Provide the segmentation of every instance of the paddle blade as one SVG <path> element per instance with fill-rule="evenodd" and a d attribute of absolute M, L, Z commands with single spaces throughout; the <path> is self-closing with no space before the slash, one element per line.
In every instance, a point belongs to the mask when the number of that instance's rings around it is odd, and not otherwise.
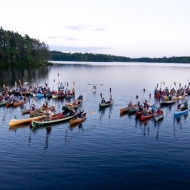
<path fill-rule="evenodd" d="M 179 87 L 181 87 L 181 83 L 179 83 Z"/>
<path fill-rule="evenodd" d="M 136 99 L 138 99 L 138 95 L 136 95 Z"/>
<path fill-rule="evenodd" d="M 59 74 L 58 72 L 58 76 L 59 78 Z"/>
<path fill-rule="evenodd" d="M 73 82 L 73 87 L 75 84 L 75 82 Z"/>
<path fill-rule="evenodd" d="M 143 90 L 144 94 L 145 92 L 145 87 Z"/>
<path fill-rule="evenodd" d="M 174 82 L 175 87 L 176 85 L 176 83 Z"/>
<path fill-rule="evenodd" d="M 67 83 L 67 88 L 68 86 L 68 81 Z"/>
<path fill-rule="evenodd" d="M 110 95 L 111 93 L 111 87 L 110 89 Z"/>
<path fill-rule="evenodd" d="M 54 81 L 55 83 L 55 78 Z"/>
<path fill-rule="evenodd" d="M 100 96 L 102 100 L 102 93 L 100 93 Z"/>
<path fill-rule="evenodd" d="M 151 98 L 151 94 L 149 94 L 149 98 Z"/>
<path fill-rule="evenodd" d="M 165 82 L 162 83 L 165 85 Z"/>
<path fill-rule="evenodd" d="M 158 82 L 157 84 L 157 89 L 158 87 Z"/>

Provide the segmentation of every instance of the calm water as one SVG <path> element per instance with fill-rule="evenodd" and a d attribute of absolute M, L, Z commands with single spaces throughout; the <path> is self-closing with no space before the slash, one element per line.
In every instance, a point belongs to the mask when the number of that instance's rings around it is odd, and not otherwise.
<path fill-rule="evenodd" d="M 93 63 L 64 63 L 61 65 L 57 65 L 37 70 L 26 70 L 0 71 L 0 84 L 13 85 L 15 80 L 18 81 L 24 77 L 26 80 L 43 86 L 45 81 L 52 88 L 57 89 L 57 81 L 68 82 L 69 88 L 73 88 L 73 82 L 75 82 L 76 95 L 83 94 L 85 99 L 83 107 L 87 113 L 87 119 L 80 125 L 70 128 L 68 122 L 50 126 L 33 131 L 29 125 L 24 125 L 13 128 L 9 128 L 8 122 L 15 116 L 18 118 L 25 118 L 29 115 L 21 116 L 21 110 L 30 107 L 28 102 L 23 107 L 11 108 L 0 107 L 0 189 L 112 189 L 190 189 L 190 118 L 188 114 L 177 119 L 172 118 L 176 105 L 163 108 L 164 112 L 164 119 L 156 124 L 152 118 L 146 122 L 141 122 L 135 119 L 135 115 L 125 115 L 120 118 L 119 109 L 126 106 L 131 101 L 136 102 L 136 95 L 138 95 L 138 100 L 147 99 L 151 104 L 155 102 L 157 106 L 159 102 L 154 99 L 153 91 L 158 82 L 160 88 L 169 87 L 175 87 L 173 82 L 176 82 L 177 89 L 180 82 L 183 86 L 187 85 L 190 71 L 190 65 L 166 64 L 144 64 L 110 63 L 97 64 Z M 98 104 L 100 101 L 100 92 L 105 99 L 109 99 L 110 87 L 114 102 L 113 106 L 99 111 Z M 61 108 L 65 101 L 51 100 L 47 103 L 56 106 L 57 113 L 61 112 Z M 97 86 L 97 93 L 91 93 L 91 86 L 87 83 L 98 83 L 104 86 Z M 38 101 L 39 106 L 44 103 L 44 98 Z M 165 86 L 161 85 L 161 82 L 165 82 Z M 150 92 L 152 95 L 149 100 Z M 142 92 L 145 87 L 145 93 Z"/>

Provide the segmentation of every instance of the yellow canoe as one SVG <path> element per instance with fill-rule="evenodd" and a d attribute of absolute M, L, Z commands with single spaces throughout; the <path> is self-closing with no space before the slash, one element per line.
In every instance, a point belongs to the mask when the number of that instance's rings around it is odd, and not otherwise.
<path fill-rule="evenodd" d="M 86 114 L 85 112 L 82 116 L 82 118 L 74 117 L 74 118 L 70 120 L 70 125 L 74 125 L 82 122 L 86 119 Z"/>
<path fill-rule="evenodd" d="M 31 121 L 45 118 L 47 116 L 45 115 L 41 115 L 43 116 L 34 117 L 23 119 L 14 119 L 10 120 L 9 125 L 12 126 L 18 125 L 31 122 Z"/>
<path fill-rule="evenodd" d="M 185 96 L 180 96 L 176 97 L 178 96 L 174 96 L 173 95 L 172 100 L 176 100 L 185 98 Z M 163 100 L 169 100 L 169 97 L 167 96 L 162 97 L 165 99 Z"/>

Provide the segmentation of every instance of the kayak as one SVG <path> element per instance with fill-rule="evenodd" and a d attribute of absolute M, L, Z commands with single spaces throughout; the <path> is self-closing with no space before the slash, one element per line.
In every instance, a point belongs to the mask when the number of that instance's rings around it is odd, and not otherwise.
<path fill-rule="evenodd" d="M 26 103 L 26 99 L 25 101 L 21 101 L 15 102 L 13 103 L 13 107 L 19 106 L 25 104 Z"/>
<path fill-rule="evenodd" d="M 53 124 L 60 122 L 67 121 L 73 118 L 77 115 L 77 113 L 71 116 L 69 115 L 62 115 L 62 116 L 61 118 L 59 113 L 58 116 L 59 117 L 54 117 L 49 121 L 37 121 L 33 120 L 32 123 L 33 128 L 42 126 L 46 125 Z"/>
<path fill-rule="evenodd" d="M 106 102 L 102 104 L 100 102 L 99 107 L 101 108 L 110 106 L 114 103 L 112 102 L 106 101 L 108 102 Z"/>
<path fill-rule="evenodd" d="M 163 119 L 164 117 L 163 113 L 161 114 L 155 114 L 154 117 L 155 121 L 157 121 Z"/>
<path fill-rule="evenodd" d="M 164 101 L 160 102 L 160 106 L 164 106 L 169 105 L 176 103 L 176 101 L 174 100 L 167 100 L 169 101 Z"/>
<path fill-rule="evenodd" d="M 142 115 L 141 115 L 140 119 L 141 121 L 149 119 L 153 117 L 154 115 L 155 114 L 150 114 L 146 116 Z"/>
<path fill-rule="evenodd" d="M 71 119 L 70 121 L 70 125 L 71 125 L 77 124 L 83 122 L 86 118 L 86 113 L 84 113 L 82 117 L 83 118 L 78 118 L 77 116 Z"/>
<path fill-rule="evenodd" d="M 175 112 L 174 110 L 174 116 L 177 116 L 185 114 L 188 112 L 188 109 L 181 111 L 176 110 Z"/>
<path fill-rule="evenodd" d="M 46 115 L 42 115 L 42 116 L 35 117 L 23 119 L 14 119 L 10 120 L 9 125 L 12 126 L 18 125 L 26 123 L 28 123 L 33 120 L 42 119 L 45 117 L 46 117 Z"/>

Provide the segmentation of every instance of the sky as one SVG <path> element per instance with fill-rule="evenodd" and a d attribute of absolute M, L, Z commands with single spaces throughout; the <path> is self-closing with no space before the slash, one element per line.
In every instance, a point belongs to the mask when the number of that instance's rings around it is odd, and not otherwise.
<path fill-rule="evenodd" d="M 50 50 L 54 50 L 66 52 L 98 53 L 124 56 L 133 58 L 146 57 L 153 57 L 190 56 L 190 0 L 0 0 L 0 25 L 5 30 L 9 30 L 20 33 L 22 35 L 28 34 L 32 38 L 38 39 L 49 45 Z"/>

